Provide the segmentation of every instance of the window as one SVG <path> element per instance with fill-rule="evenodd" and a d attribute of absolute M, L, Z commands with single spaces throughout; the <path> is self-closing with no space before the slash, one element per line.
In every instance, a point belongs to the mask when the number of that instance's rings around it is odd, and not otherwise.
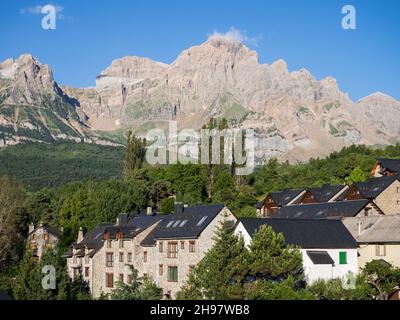
<path fill-rule="evenodd" d="M 386 256 L 386 246 L 384 245 L 376 245 L 376 256 Z"/>
<path fill-rule="evenodd" d="M 106 287 L 109 288 L 113 288 L 114 286 L 114 281 L 113 274 L 111 273 L 106 273 Z"/>
<path fill-rule="evenodd" d="M 111 240 L 107 240 L 107 248 L 111 248 Z"/>
<path fill-rule="evenodd" d="M 178 282 L 178 267 L 174 266 L 169 266 L 168 269 L 168 281 L 171 282 Z"/>
<path fill-rule="evenodd" d="M 45 250 L 49 250 L 53 249 L 53 245 L 50 243 L 46 243 L 45 248 L 47 249 Z"/>
<path fill-rule="evenodd" d="M 183 250 L 185 247 L 185 242 L 183 241 L 179 242 L 181 243 L 181 249 Z"/>
<path fill-rule="evenodd" d="M 172 227 L 171 226 L 174 222 L 174 220 L 170 221 L 166 226 L 166 228 Z"/>
<path fill-rule="evenodd" d="M 172 227 L 174 228 L 178 226 L 181 222 L 181 220 L 177 220 L 173 225 Z"/>
<path fill-rule="evenodd" d="M 197 227 L 200 227 L 202 224 L 207 218 L 207 216 L 203 216 L 199 222 L 197 223 Z"/>
<path fill-rule="evenodd" d="M 147 263 L 147 257 L 148 259 L 147 251 L 144 251 L 143 259 L 144 263 Z"/>
<path fill-rule="evenodd" d="M 119 248 L 124 248 L 124 242 L 121 238 L 119 241 Z"/>
<path fill-rule="evenodd" d="M 48 233 L 44 233 L 44 240 L 46 240 L 46 242 L 49 238 Z"/>
<path fill-rule="evenodd" d="M 124 254 L 125 253 L 121 252 L 119 254 L 119 262 L 123 262 L 124 260 Z"/>
<path fill-rule="evenodd" d="M 132 283 L 132 275 L 128 275 L 127 278 L 127 283 L 130 284 Z"/>
<path fill-rule="evenodd" d="M 343 252 L 339 252 L 339 264 L 342 265 L 347 264 L 347 252 L 345 251 L 341 251 Z"/>
<path fill-rule="evenodd" d="M 183 227 L 187 222 L 189 220 L 183 220 L 179 226 L 179 227 Z"/>
<path fill-rule="evenodd" d="M 89 262 L 89 256 L 86 255 L 85 258 L 85 264 L 88 264 Z"/>
<path fill-rule="evenodd" d="M 163 243 L 161 240 L 159 243 L 159 252 L 162 253 L 163 251 Z"/>
<path fill-rule="evenodd" d="M 163 266 L 161 263 L 159 266 L 159 275 L 162 276 L 163 274 Z"/>
<path fill-rule="evenodd" d="M 119 282 L 123 283 L 124 281 L 124 274 L 119 274 Z"/>
<path fill-rule="evenodd" d="M 397 193 L 400 193 L 400 187 L 397 187 Z"/>
<path fill-rule="evenodd" d="M 113 253 L 106 253 L 106 266 L 109 267 L 113 267 Z"/>
<path fill-rule="evenodd" d="M 195 251 L 195 241 L 190 241 L 189 244 L 189 251 L 190 253 L 194 253 Z"/>
<path fill-rule="evenodd" d="M 397 200 L 397 205 L 400 205 L 400 200 Z"/>
<path fill-rule="evenodd" d="M 85 277 L 89 277 L 89 267 L 85 267 L 85 273 L 84 271 Z"/>
<path fill-rule="evenodd" d="M 128 262 L 132 262 L 132 253 L 130 252 L 128 252 L 128 254 L 127 258 Z"/>
<path fill-rule="evenodd" d="M 32 234 L 32 240 L 35 240 L 36 238 L 36 234 Z"/>
<path fill-rule="evenodd" d="M 167 257 L 170 258 L 177 258 L 178 254 L 178 243 L 174 242 L 170 242 L 169 244 L 168 242 L 168 246 Z"/>
<path fill-rule="evenodd" d="M 195 267 L 194 265 L 190 265 L 189 268 L 189 273 L 192 272 Z"/>

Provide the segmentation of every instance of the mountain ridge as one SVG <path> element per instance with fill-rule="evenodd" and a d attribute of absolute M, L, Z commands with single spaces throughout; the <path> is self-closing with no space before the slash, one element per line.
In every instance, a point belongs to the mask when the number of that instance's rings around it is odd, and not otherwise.
<path fill-rule="evenodd" d="M 264 160 L 273 156 L 294 161 L 325 155 L 344 146 L 352 144 L 391 144 L 399 141 L 400 125 L 394 120 L 400 118 L 400 102 L 384 93 L 376 92 L 353 102 L 347 93 L 342 92 L 336 79 L 329 76 L 318 81 L 308 70 L 303 68 L 290 72 L 286 61 L 280 59 L 270 64 L 260 64 L 257 53 L 239 42 L 215 37 L 199 45 L 183 50 L 170 65 L 143 57 L 127 56 L 115 60 L 96 77 L 96 86 L 91 88 L 74 88 L 63 85 L 59 87 L 63 94 L 77 102 L 75 108 L 80 120 L 93 132 L 118 132 L 133 128 L 140 134 L 166 120 L 177 120 L 180 128 L 190 127 L 199 128 L 212 117 L 226 117 L 232 126 L 239 128 L 254 128 L 256 132 L 257 157 Z M 6 59 L 7 68 L 0 67 L 0 81 L 4 73 L 11 73 L 10 62 Z M 44 82 L 51 88 L 51 82 Z"/>

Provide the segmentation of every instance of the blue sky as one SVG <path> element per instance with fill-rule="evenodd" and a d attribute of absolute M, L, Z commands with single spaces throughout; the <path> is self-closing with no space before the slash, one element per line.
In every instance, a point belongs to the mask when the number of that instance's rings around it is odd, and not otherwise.
<path fill-rule="evenodd" d="M 95 77 L 115 59 L 127 55 L 144 56 L 167 63 L 172 62 L 182 50 L 205 41 L 215 31 L 223 33 L 233 27 L 248 37 L 247 45 L 258 52 L 261 63 L 270 63 L 281 58 L 286 60 L 291 71 L 305 67 L 318 79 L 330 75 L 337 79 L 341 90 L 349 93 L 351 98 L 355 100 L 379 90 L 400 100 L 400 0 L 275 0 L 246 0 L 190 1 L 122 0 L 118 1 L 92 0 L 83 1 L 59 0 L 49 2 L 59 7 L 59 17 L 56 30 L 42 30 L 41 25 L 42 16 L 34 7 L 48 4 L 48 1 L 25 0 L 15 1 L 0 1 L 0 60 L 29 52 L 41 61 L 51 65 L 56 80 L 60 83 L 78 87 L 94 86 Z M 341 26 L 341 8 L 348 3 L 357 9 L 357 30 L 344 30 Z"/>

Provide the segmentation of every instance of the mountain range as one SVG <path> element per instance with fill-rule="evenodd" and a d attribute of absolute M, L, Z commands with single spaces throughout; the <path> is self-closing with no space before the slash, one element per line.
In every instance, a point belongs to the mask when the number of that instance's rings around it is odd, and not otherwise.
<path fill-rule="evenodd" d="M 326 155 L 347 145 L 354 144 L 381 145 L 394 144 L 400 140 L 400 101 L 382 93 L 374 93 L 357 101 L 352 101 L 348 95 L 340 90 L 337 81 L 330 76 L 319 81 L 306 69 L 289 72 L 285 60 L 279 60 L 271 64 L 260 64 L 257 53 L 238 41 L 215 36 L 200 45 L 184 50 L 171 65 L 140 57 L 128 56 L 115 60 L 97 76 L 95 88 L 75 88 L 55 83 L 50 67 L 28 54 L 21 55 L 17 60 L 9 59 L 0 64 L 0 146 L 32 141 L 51 143 L 60 140 L 106 144 L 122 143 L 127 130 L 132 129 L 139 135 L 144 134 L 148 129 L 163 126 L 166 120 L 177 120 L 179 128 L 199 128 L 211 118 L 227 118 L 231 127 L 256 129 L 256 155 L 261 161 L 273 157 L 295 161 Z"/>

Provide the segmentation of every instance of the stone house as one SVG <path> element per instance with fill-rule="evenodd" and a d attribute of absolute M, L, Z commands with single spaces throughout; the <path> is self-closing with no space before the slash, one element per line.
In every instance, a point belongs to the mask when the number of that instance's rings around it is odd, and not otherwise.
<path fill-rule="evenodd" d="M 310 283 L 320 279 L 327 280 L 337 278 L 341 278 L 345 279 L 350 273 L 354 275 L 358 272 L 357 257 L 357 243 L 356 241 L 340 220 L 328 219 L 284 219 L 240 218 L 235 229 L 235 234 L 243 237 L 246 245 L 250 245 L 254 234 L 257 232 L 262 225 L 269 225 L 276 233 L 282 233 L 287 244 L 297 245 L 302 255 L 305 280 Z"/>
<path fill-rule="evenodd" d="M 57 245 L 59 241 L 61 235 L 61 231 L 56 228 L 45 226 L 41 223 L 36 229 L 32 222 L 29 226 L 27 243 L 28 247 L 32 250 L 33 256 L 36 259 L 40 260 L 46 252 L 48 250 L 54 249 Z"/>
<path fill-rule="evenodd" d="M 131 266 L 140 271 L 142 269 L 140 243 L 156 225 L 162 218 L 157 216 L 149 215 L 142 215 L 136 216 L 129 220 L 126 214 L 119 214 L 116 224 L 102 224 L 84 235 L 82 229 L 79 231 L 77 241 L 73 243 L 70 249 L 66 255 L 68 271 L 70 278 L 74 279 L 79 276 L 88 283 L 93 298 L 99 298 L 102 293 L 107 294 L 111 292 L 115 287 L 116 282 L 120 281 L 129 284 L 131 280 Z"/>
<path fill-rule="evenodd" d="M 203 258 L 208 250 L 212 248 L 214 242 L 213 238 L 217 230 L 224 221 L 230 222 L 233 226 L 236 221 L 236 219 L 229 209 L 223 205 L 202 205 L 198 206 L 190 207 L 177 206 L 174 213 L 165 217 L 141 242 L 141 254 L 139 258 L 142 262 L 140 266 L 141 273 L 149 275 L 163 291 L 166 298 L 174 298 L 177 293 L 187 280 L 190 272 Z"/>
<path fill-rule="evenodd" d="M 364 182 L 355 183 L 342 195 L 337 200 L 348 200 L 367 199 L 373 201 L 374 203 L 385 215 L 400 214 L 400 182 L 397 176 L 385 176 L 378 178 L 372 178 Z"/>
<path fill-rule="evenodd" d="M 364 268 L 365 264 L 373 260 L 383 260 L 397 267 L 400 267 L 400 215 L 390 215 L 388 216 L 373 216 L 357 218 L 344 218 L 343 223 L 357 241 L 359 246 L 358 251 L 358 264 L 360 268 Z"/>
<path fill-rule="evenodd" d="M 257 205 L 257 212 L 258 216 L 263 217 L 270 217 L 274 215 L 281 207 L 293 204 L 305 194 L 305 190 L 301 189 L 295 189 L 297 190 L 290 189 L 286 189 L 279 192 L 272 192 L 268 193 L 264 200 Z"/>
<path fill-rule="evenodd" d="M 375 177 L 387 176 L 391 176 L 400 174 L 400 159 L 378 159 L 377 163 L 376 163 L 371 172 L 371 174 Z"/>

